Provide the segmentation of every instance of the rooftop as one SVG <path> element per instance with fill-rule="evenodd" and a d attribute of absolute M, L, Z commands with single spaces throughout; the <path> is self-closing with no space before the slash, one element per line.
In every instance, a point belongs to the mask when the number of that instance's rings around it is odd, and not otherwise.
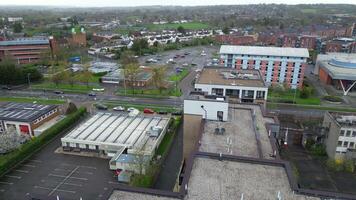
<path fill-rule="evenodd" d="M 62 142 L 72 142 L 84 144 L 101 145 L 113 150 L 118 150 L 124 147 L 135 150 L 142 150 L 144 153 L 151 154 L 157 144 L 157 137 L 151 137 L 147 133 L 151 127 L 156 126 L 162 127 L 164 129 L 168 124 L 170 118 L 159 116 L 148 116 L 146 115 L 130 116 L 126 113 L 98 113 L 93 116 L 62 138 Z"/>
<path fill-rule="evenodd" d="M 234 86 L 257 87 L 266 87 L 265 83 L 261 77 L 261 76 L 258 70 L 241 70 L 221 68 L 215 68 L 205 67 L 200 74 L 196 82 L 198 84 L 206 84 L 225 85 Z"/>
<path fill-rule="evenodd" d="M 34 45 L 49 44 L 49 40 L 46 38 L 22 38 L 14 40 L 0 41 L 0 46 L 6 46 L 23 45 Z"/>
<path fill-rule="evenodd" d="M 10 103 L 6 103 L 0 104 L 0 120 L 14 121 L 27 122 L 32 122 L 41 116 L 58 107 L 55 105 L 46 105 L 27 103 L 20 103 L 8 102 Z"/>
<path fill-rule="evenodd" d="M 329 113 L 338 124 L 342 126 L 356 127 L 356 115 L 355 113 L 333 112 L 329 112 Z"/>
<path fill-rule="evenodd" d="M 279 47 L 270 47 L 250 46 L 242 46 L 226 45 L 222 45 L 220 49 L 220 54 L 240 54 L 249 55 L 270 56 L 291 57 L 299 57 L 308 58 L 309 54 L 308 49 L 304 48 Z"/>
<path fill-rule="evenodd" d="M 335 79 L 356 80 L 356 54 L 340 53 L 330 53 L 326 54 L 322 54 L 318 55 L 317 63 L 319 63 L 321 67 L 327 71 L 333 79 Z"/>
<path fill-rule="evenodd" d="M 223 96 L 211 95 L 206 94 L 208 93 L 196 91 L 192 91 L 191 93 L 190 91 L 188 98 L 187 96 L 187 100 L 191 100 L 208 101 L 215 101 L 224 102 L 228 102 L 228 101 L 227 97 Z"/>

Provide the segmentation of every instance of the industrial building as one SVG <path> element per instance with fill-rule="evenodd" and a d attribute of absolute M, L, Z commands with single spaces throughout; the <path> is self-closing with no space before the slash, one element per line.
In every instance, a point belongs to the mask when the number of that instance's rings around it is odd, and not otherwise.
<path fill-rule="evenodd" d="M 60 114 L 58 106 L 54 105 L 45 105 L 26 103 L 4 103 L 0 105 L 0 133 L 4 132 L 7 130 L 11 130 L 15 131 L 19 134 L 27 134 L 32 137 L 36 136 L 41 132 L 36 132 L 35 129 L 39 128 L 47 122 L 51 121 L 54 118 Z"/>
<path fill-rule="evenodd" d="M 327 153 L 330 158 L 341 158 L 356 159 L 356 115 L 353 113 L 331 112 L 326 112 L 324 115 L 323 126 L 326 130 L 325 144 Z"/>
<path fill-rule="evenodd" d="M 110 169 L 115 170 L 120 173 L 118 177 L 119 181 L 127 182 L 128 174 L 134 173 L 138 173 L 139 168 L 133 166 L 143 164 L 140 162 L 145 162 L 151 160 L 166 132 L 170 119 L 162 116 L 156 116 L 138 115 L 134 116 L 127 113 L 97 113 L 86 121 L 77 127 L 61 139 L 63 149 L 70 149 L 82 151 L 91 151 L 98 152 L 112 158 L 110 161 Z M 144 167 L 142 172 L 145 173 Z"/>
<path fill-rule="evenodd" d="M 224 67 L 238 69 L 236 70 L 245 69 L 255 69 L 260 71 L 263 78 L 268 85 L 279 84 L 284 84 L 293 89 L 302 87 L 303 83 L 304 73 L 307 66 L 306 62 L 309 57 L 308 49 L 304 48 L 296 48 L 284 47 L 285 48 L 276 47 L 243 46 L 242 46 L 222 45 L 220 49 L 221 63 Z"/>
<path fill-rule="evenodd" d="M 326 54 L 319 54 L 317 58 L 316 64 L 314 70 L 314 74 L 319 76 L 320 81 L 325 84 L 334 86 L 337 89 L 342 90 L 344 95 L 348 95 L 349 91 L 355 91 L 356 77 L 356 54 L 340 53 L 328 53 Z"/>
<path fill-rule="evenodd" d="M 12 59 L 16 60 L 17 64 L 24 64 L 28 63 L 37 62 L 41 57 L 45 56 L 45 54 L 49 54 L 53 53 L 53 49 L 55 45 L 55 43 L 52 37 L 48 38 L 44 37 L 34 37 L 32 38 L 19 38 L 15 40 L 0 41 L 0 61 L 6 57 Z"/>
<path fill-rule="evenodd" d="M 119 84 L 123 85 L 124 81 L 126 82 L 126 86 L 130 86 L 132 85 L 138 87 L 145 87 L 149 85 L 151 83 L 152 79 L 152 72 L 151 74 L 150 70 L 141 70 L 136 76 L 135 80 L 131 82 L 131 80 L 127 79 L 125 79 L 124 74 L 124 70 L 122 69 L 118 69 L 116 70 L 111 72 L 100 78 L 102 83 Z"/>
<path fill-rule="evenodd" d="M 229 69 L 218 67 L 205 67 L 197 76 L 195 84 L 195 90 L 205 92 L 209 95 L 228 96 L 230 101 L 254 103 L 259 103 L 264 104 L 267 99 L 268 88 L 261 76 L 260 72 L 257 70 L 243 70 Z"/>

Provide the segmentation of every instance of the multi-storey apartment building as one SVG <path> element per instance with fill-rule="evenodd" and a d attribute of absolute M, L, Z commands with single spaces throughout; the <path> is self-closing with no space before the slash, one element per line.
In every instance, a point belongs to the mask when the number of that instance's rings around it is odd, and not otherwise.
<path fill-rule="evenodd" d="M 327 131 L 325 139 L 326 150 L 329 157 L 334 158 L 342 158 L 355 159 L 356 157 L 355 151 L 356 147 L 356 115 L 351 113 L 327 112 L 326 112 L 324 116 L 323 125 Z"/>
<path fill-rule="evenodd" d="M 238 46 L 222 45 L 220 49 L 221 61 L 222 65 L 229 68 L 234 68 L 238 70 L 243 69 L 255 69 L 259 70 L 267 85 L 282 84 L 294 89 L 302 87 L 303 83 L 304 73 L 307 66 L 306 62 L 309 55 L 308 49 L 302 48 L 290 48 L 270 47 L 248 46 Z"/>

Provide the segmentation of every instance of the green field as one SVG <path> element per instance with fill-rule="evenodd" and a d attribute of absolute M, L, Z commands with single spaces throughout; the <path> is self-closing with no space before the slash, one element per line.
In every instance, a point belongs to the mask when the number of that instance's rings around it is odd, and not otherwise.
<path fill-rule="evenodd" d="M 175 81 L 179 82 L 183 79 L 189 74 L 189 70 L 187 69 L 183 69 L 183 71 L 178 74 L 174 74 L 169 77 L 168 80 L 170 81 L 174 81 L 175 83 Z"/>
<path fill-rule="evenodd" d="M 117 93 L 118 95 L 133 96 L 141 97 L 158 98 L 162 98 L 172 96 L 176 96 L 178 97 L 182 95 L 179 89 L 176 92 L 175 88 L 171 88 L 162 90 L 161 92 L 157 89 L 138 89 L 132 90 L 131 88 L 127 88 L 129 89 L 126 89 L 126 95 L 124 89 L 119 89 Z"/>
<path fill-rule="evenodd" d="M 10 102 L 27 103 L 31 103 L 35 102 L 41 104 L 62 104 L 66 102 L 64 100 L 52 99 L 42 99 L 36 98 L 18 97 L 0 97 L 0 102 Z"/>
<path fill-rule="evenodd" d="M 75 84 L 73 86 L 69 84 L 59 84 L 57 85 L 53 83 L 49 82 L 43 82 L 45 83 L 35 84 L 31 86 L 33 89 L 48 90 L 60 90 L 64 92 L 71 92 L 86 93 L 90 92 L 94 88 L 100 88 L 100 86 L 98 85 L 94 87 L 93 85 L 89 85 L 89 87 L 85 85 L 81 85 Z"/>
<path fill-rule="evenodd" d="M 296 93 L 292 90 L 288 90 L 290 91 L 281 92 L 283 93 L 279 92 L 269 91 L 268 94 L 268 101 L 274 103 L 293 103 L 295 96 L 295 102 L 296 104 L 309 105 L 320 105 L 320 98 L 312 96 L 308 98 L 300 98 L 300 92 L 298 89 Z"/>
<path fill-rule="evenodd" d="M 187 23 L 177 24 L 172 23 L 164 24 L 150 24 L 146 25 L 147 28 L 152 31 L 156 30 L 171 29 L 176 29 L 180 26 L 181 26 L 185 29 L 193 30 L 204 29 L 208 29 L 210 26 L 208 24 L 199 22 L 191 22 Z"/>
<path fill-rule="evenodd" d="M 308 8 L 304 8 L 306 9 L 301 9 L 301 12 L 304 13 L 313 14 L 317 13 L 317 10 L 316 9 Z"/>

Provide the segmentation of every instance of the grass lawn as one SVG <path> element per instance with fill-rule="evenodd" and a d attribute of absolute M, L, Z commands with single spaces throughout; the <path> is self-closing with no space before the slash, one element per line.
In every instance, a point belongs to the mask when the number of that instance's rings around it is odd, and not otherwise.
<path fill-rule="evenodd" d="M 100 88 L 100 86 L 95 87 L 91 85 L 90 84 L 88 88 L 86 85 L 73 84 L 75 85 L 71 86 L 70 84 L 59 84 L 57 85 L 53 83 L 49 82 L 42 82 L 44 83 L 36 84 L 35 84 L 31 86 L 33 89 L 50 90 L 60 90 L 66 92 L 71 92 L 86 93 L 90 92 L 94 88 Z"/>
<path fill-rule="evenodd" d="M 301 9 L 302 14 L 303 13 L 314 14 L 318 11 L 316 9 L 310 8 L 304 8 L 306 9 Z"/>
<path fill-rule="evenodd" d="M 178 118 L 174 118 L 174 120 L 171 128 L 170 129 L 174 131 L 170 132 L 167 132 L 163 139 L 162 140 L 156 152 L 156 154 L 163 156 L 163 155 L 167 154 L 169 149 L 171 145 L 178 128 L 181 122 L 181 118 L 179 116 Z"/>
<path fill-rule="evenodd" d="M 152 109 L 155 111 L 165 111 L 170 113 L 175 112 L 180 110 L 176 108 L 175 109 L 173 105 L 171 106 L 165 106 L 146 104 L 136 104 L 128 102 L 107 101 L 106 101 L 103 103 L 108 106 L 110 108 L 112 108 L 116 106 L 122 106 L 126 108 L 133 107 L 141 111 L 143 111 L 143 109 L 148 108 Z"/>
<path fill-rule="evenodd" d="M 153 31 L 155 30 L 172 29 L 176 29 L 180 26 L 181 26 L 185 29 L 195 30 L 202 29 L 206 29 L 210 27 L 208 24 L 199 22 L 187 22 L 189 23 L 176 24 L 172 23 L 164 24 L 150 24 L 146 25 L 148 29 Z"/>
<path fill-rule="evenodd" d="M 306 99 L 300 98 L 300 92 L 298 89 L 295 95 L 295 92 L 292 90 L 288 90 L 290 91 L 280 92 L 269 91 L 268 96 L 268 100 L 269 102 L 282 103 L 293 103 L 294 99 L 294 95 L 296 104 L 309 105 L 320 105 L 320 98 L 319 98 L 312 96 Z"/>
<path fill-rule="evenodd" d="M 66 102 L 64 100 L 50 99 L 42 99 L 36 98 L 18 97 L 0 97 L 0 102 L 11 102 L 28 103 L 32 103 L 36 101 L 37 103 L 42 104 L 62 104 Z"/>
<path fill-rule="evenodd" d="M 183 79 L 189 74 L 189 70 L 187 69 L 183 69 L 182 72 L 181 72 L 178 74 L 174 74 L 168 77 L 168 80 L 171 81 L 177 81 L 179 82 Z"/>
<path fill-rule="evenodd" d="M 100 74 L 91 74 L 90 79 L 89 77 L 89 82 L 94 83 L 99 83 L 99 79 L 106 74 L 102 74 L 98 73 Z M 84 79 L 82 79 L 83 74 L 81 73 L 79 73 L 74 76 L 75 80 L 79 81 Z"/>
<path fill-rule="evenodd" d="M 117 94 L 121 95 L 130 96 L 144 97 L 157 98 L 162 98 L 172 96 L 176 96 L 178 97 L 182 95 L 182 94 L 179 89 L 176 92 L 175 88 L 171 88 L 163 90 L 161 92 L 157 89 L 137 89 L 133 90 L 129 88 L 127 89 L 126 90 L 126 95 L 124 89 L 119 89 Z"/>
<path fill-rule="evenodd" d="M 304 105 L 292 104 L 290 105 L 297 108 L 310 109 L 321 110 L 330 111 L 347 112 L 356 112 L 356 108 L 342 107 L 331 107 L 327 106 L 313 105 Z M 272 109 L 278 109 L 278 106 L 283 104 L 277 103 L 268 102 L 267 104 L 267 108 Z"/>

